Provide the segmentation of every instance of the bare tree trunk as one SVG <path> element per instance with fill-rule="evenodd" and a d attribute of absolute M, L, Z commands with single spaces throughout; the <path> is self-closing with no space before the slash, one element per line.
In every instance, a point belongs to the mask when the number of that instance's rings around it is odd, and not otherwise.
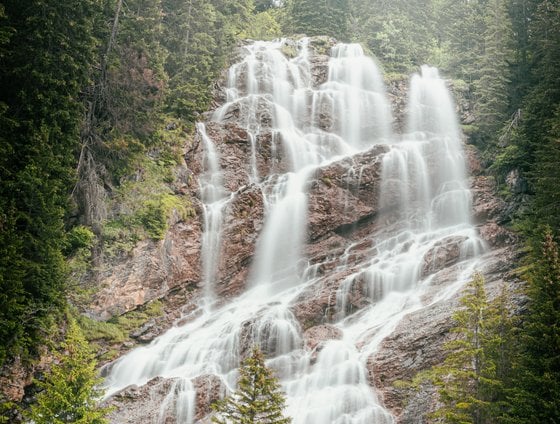
<path fill-rule="evenodd" d="M 107 49 L 105 55 L 103 59 L 103 67 L 105 68 L 107 61 L 109 55 L 115 40 L 118 29 L 118 25 L 120 13 L 122 6 L 123 0 L 118 0 L 115 14 L 110 38 L 107 45 Z"/>

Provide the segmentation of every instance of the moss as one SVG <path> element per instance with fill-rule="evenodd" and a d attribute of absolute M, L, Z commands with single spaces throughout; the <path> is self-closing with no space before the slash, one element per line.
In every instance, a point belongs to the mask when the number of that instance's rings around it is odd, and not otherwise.
<path fill-rule="evenodd" d="M 163 239 L 168 229 L 168 223 L 171 215 L 175 210 L 181 219 L 185 220 L 193 214 L 193 209 L 186 205 L 180 197 L 165 193 L 154 199 L 150 199 L 145 202 L 142 207 L 137 213 L 135 217 L 144 228 L 150 238 L 158 240 Z"/>
<path fill-rule="evenodd" d="M 127 335 L 123 330 L 113 323 L 95 320 L 85 316 L 79 316 L 78 322 L 85 337 L 89 341 L 104 340 L 111 343 L 121 343 L 128 339 Z"/>
<path fill-rule="evenodd" d="M 130 339 L 130 334 L 139 328 L 151 319 L 163 315 L 163 305 L 161 301 L 157 300 L 122 315 L 111 318 L 109 321 L 97 321 L 81 314 L 77 320 L 86 339 L 91 342 L 96 342 L 103 341 L 112 344 L 121 344 Z"/>
<path fill-rule="evenodd" d="M 470 136 L 477 133 L 479 129 L 477 125 L 461 125 L 461 130 L 465 136 Z"/>
<path fill-rule="evenodd" d="M 187 197 L 174 194 L 171 185 L 176 181 L 176 167 L 183 164 L 182 154 L 185 142 L 190 132 L 187 124 L 177 119 L 162 115 L 156 120 L 159 124 L 152 133 L 145 145 L 146 149 L 136 155 L 133 165 L 128 166 L 126 170 L 120 173 L 118 183 L 113 189 L 107 207 L 110 217 L 103 223 L 100 237 L 105 257 L 110 259 L 125 256 L 142 240 L 149 238 L 160 240 L 165 236 L 171 216 L 176 212 L 182 220 L 194 215 L 194 211 Z M 127 145 L 133 143 L 130 139 L 113 140 L 117 146 L 116 155 Z"/>
<path fill-rule="evenodd" d="M 281 49 L 282 54 L 288 58 L 293 58 L 297 56 L 298 55 L 298 51 L 296 47 L 292 45 L 283 45 Z"/>
<path fill-rule="evenodd" d="M 139 241 L 144 238 L 141 229 L 136 226 L 132 221 L 131 217 L 124 216 L 117 219 L 106 222 L 103 227 L 102 237 L 103 241 L 103 247 L 105 255 L 110 258 L 119 256 L 122 253 L 130 252 Z"/>
<path fill-rule="evenodd" d="M 311 39 L 311 44 L 316 54 L 321 55 L 330 55 L 330 51 L 334 44 L 333 39 L 327 36 L 316 36 Z"/>
<path fill-rule="evenodd" d="M 321 179 L 324 184 L 329 188 L 333 186 L 333 184 L 332 180 L 328 177 L 324 177 Z"/>

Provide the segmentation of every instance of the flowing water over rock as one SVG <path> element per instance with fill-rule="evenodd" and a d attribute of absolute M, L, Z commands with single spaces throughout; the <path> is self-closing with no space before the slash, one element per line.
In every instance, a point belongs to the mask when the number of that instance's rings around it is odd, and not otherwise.
<path fill-rule="evenodd" d="M 229 69 L 225 103 L 213 113 L 212 122 L 197 127 L 203 151 L 203 171 L 199 177 L 199 194 L 204 214 L 202 249 L 204 305 L 151 344 L 134 350 L 111 365 L 106 382 L 109 396 L 131 385 L 143 385 L 158 376 L 174 380 L 154 422 L 165 422 L 169 414 L 176 416 L 172 421 L 189 424 L 204 417 L 197 400 L 201 392 L 196 383 L 205 379 L 234 390 L 239 363 L 254 343 L 259 345 L 278 374 L 288 398 L 287 412 L 296 424 L 382 424 L 394 422 L 394 417 L 385 409 L 375 389 L 371 363 L 381 344 L 406 317 L 454 295 L 469 277 L 485 247 L 470 221 L 472 197 L 467 182 L 460 135 L 450 94 L 434 68 L 425 67 L 411 79 L 407 133 L 393 136 L 391 114 L 379 70 L 358 45 L 339 44 L 332 49 L 326 80 L 317 82 L 311 57 L 315 54 L 307 39 L 299 41 L 297 56 L 288 60 L 281 51 L 286 41 L 258 42 L 246 47 L 243 60 Z M 224 301 L 215 297 L 217 280 L 226 281 L 228 257 L 237 254 L 227 248 L 231 240 L 223 236 L 234 209 L 249 198 L 256 222 L 260 212 L 264 218 L 254 242 L 255 250 L 237 296 Z M 220 157 L 217 144 L 224 145 L 208 128 L 229 128 L 248 149 L 228 178 L 228 156 Z M 454 264 L 453 276 L 444 284 L 435 284 L 438 270 Z M 234 218 L 244 222 L 252 218 L 245 213 Z"/>

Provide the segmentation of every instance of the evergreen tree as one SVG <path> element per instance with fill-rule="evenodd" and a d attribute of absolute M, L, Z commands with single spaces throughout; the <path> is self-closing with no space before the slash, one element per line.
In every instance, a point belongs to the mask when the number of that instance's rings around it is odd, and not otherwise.
<path fill-rule="evenodd" d="M 512 60 L 511 42 L 512 36 L 511 23 L 507 7 L 506 0 L 489 0 L 485 8 L 485 16 L 484 49 L 480 63 L 480 77 L 475 83 L 477 113 L 478 117 L 477 122 L 483 136 L 489 139 L 496 137 L 498 129 L 502 127 L 508 116 L 509 104 L 508 91 L 510 64 Z M 493 146 L 495 149 L 497 140 L 493 140 Z"/>
<path fill-rule="evenodd" d="M 508 422 L 517 423 L 553 423 L 560 422 L 560 251 L 549 228 L 540 243 L 540 248 L 532 255 L 533 263 L 528 280 L 529 309 L 526 316 L 521 335 L 522 345 L 520 363 L 510 393 L 510 401 L 513 407 Z"/>
<path fill-rule="evenodd" d="M 63 224 L 64 213 L 68 205 L 68 188 L 72 186 L 75 166 L 74 155 L 78 147 L 80 127 L 83 111 L 81 95 L 89 80 L 96 46 L 93 23 L 99 12 L 98 2 L 94 0 L 72 0 L 61 2 L 38 0 L 5 0 L 0 9 L 0 56 L 2 71 L 0 75 L 0 126 L 0 230 L 0 364 L 9 356 L 30 351 L 41 340 L 49 317 L 63 307 L 66 272 L 63 253 L 65 234 Z"/>
<path fill-rule="evenodd" d="M 479 59 L 483 52 L 483 37 L 485 26 L 484 0 L 439 0 L 435 2 L 436 28 L 438 35 L 438 42 L 446 54 L 447 58 L 445 68 L 450 74 L 467 82 L 472 83 L 481 77 Z"/>
<path fill-rule="evenodd" d="M 506 400 L 504 384 L 508 381 L 510 374 L 509 365 L 511 361 L 512 349 L 511 329 L 512 325 L 507 303 L 507 296 L 504 288 L 494 302 L 488 302 L 484 286 L 484 279 L 481 274 L 476 274 L 468 285 L 460 301 L 464 308 L 453 314 L 456 325 L 452 330 L 459 337 L 445 344 L 446 357 L 442 365 L 435 367 L 425 374 L 421 374 L 414 380 L 421 381 L 426 379 L 437 386 L 442 405 L 432 416 L 447 423 L 468 423 L 479 424 L 496 422 L 496 418 L 502 416 L 509 406 Z"/>
<path fill-rule="evenodd" d="M 401 0 L 351 0 L 351 21 L 352 39 L 363 43 L 380 59 L 385 69 L 395 72 L 406 73 L 416 69 L 419 65 L 429 62 L 429 58 L 436 43 L 434 32 L 434 8 L 431 0 L 420 0 L 413 2 Z"/>
<path fill-rule="evenodd" d="M 51 424 L 76 423 L 83 424 L 104 424 L 108 422 L 105 418 L 108 412 L 107 408 L 100 407 L 99 403 L 102 393 L 97 387 L 101 380 L 97 377 L 95 357 L 74 319 L 70 319 L 65 340 L 61 345 L 62 351 L 55 355 L 55 363 L 43 380 L 36 383 L 43 390 L 37 395 L 36 403 L 32 405 L 28 418 L 37 424 Z"/>
<path fill-rule="evenodd" d="M 263 354 L 258 348 L 254 347 L 251 355 L 243 363 L 239 370 L 240 376 L 238 382 L 238 389 L 230 396 L 214 404 L 213 408 L 217 414 L 212 418 L 212 422 L 220 424 L 287 424 L 291 422 L 291 418 L 285 418 L 283 413 L 285 398 L 280 389 L 279 383 L 273 375 L 271 370 L 266 367 Z"/>
<path fill-rule="evenodd" d="M 324 35 L 334 37 L 341 41 L 345 41 L 349 38 L 347 25 L 349 20 L 350 10 L 348 0 L 293 0 L 290 6 L 291 29 L 293 33 L 300 34 L 305 34 L 309 36 Z"/>

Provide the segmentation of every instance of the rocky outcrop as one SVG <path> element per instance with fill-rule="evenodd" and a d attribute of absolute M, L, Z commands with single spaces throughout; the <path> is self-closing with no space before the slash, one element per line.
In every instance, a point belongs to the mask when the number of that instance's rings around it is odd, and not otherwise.
<path fill-rule="evenodd" d="M 172 225 L 163 241 L 145 240 L 139 243 L 132 251 L 127 259 L 98 274 L 101 287 L 87 313 L 96 318 L 105 320 L 132 310 L 139 306 L 163 297 L 181 286 L 196 285 L 200 280 L 200 258 L 201 228 L 200 221 L 195 218 L 186 222 L 177 222 Z"/>
<path fill-rule="evenodd" d="M 173 402 L 168 401 L 169 394 L 172 393 L 179 380 L 158 377 L 151 380 L 143 386 L 131 386 L 111 397 L 106 406 L 113 408 L 113 412 L 109 416 L 109 421 L 121 424 L 134 424 L 142 422 L 158 422 L 168 424 L 178 424 L 175 415 Z M 135 405 L 130 408 L 129 405 Z"/>
<path fill-rule="evenodd" d="M 196 406 L 194 420 L 197 422 L 207 416 L 211 411 L 211 405 L 224 396 L 226 389 L 221 379 L 214 375 L 205 375 L 194 378 L 192 382 L 193 384 L 193 388 L 196 392 L 195 402 Z"/>
<path fill-rule="evenodd" d="M 317 351 L 321 349 L 325 342 L 329 340 L 336 340 L 342 338 L 342 331 L 336 327 L 327 324 L 323 324 L 310 328 L 304 332 L 304 337 L 305 343 L 307 348 L 313 351 Z"/>

